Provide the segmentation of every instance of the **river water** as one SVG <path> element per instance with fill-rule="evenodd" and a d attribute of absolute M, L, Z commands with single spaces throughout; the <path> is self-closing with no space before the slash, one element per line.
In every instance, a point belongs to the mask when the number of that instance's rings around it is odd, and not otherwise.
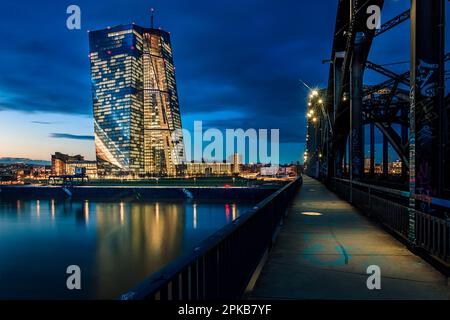
<path fill-rule="evenodd" d="M 142 202 L 119 202 L 36 200 L 0 201 L 0 299 L 114 299 L 184 253 L 189 252 L 200 242 L 226 224 L 231 222 L 253 205 L 249 203 L 219 202 L 158 201 Z M 81 290 L 68 290 L 66 283 L 69 276 L 66 272 L 69 265 L 79 266 L 81 271 Z"/>

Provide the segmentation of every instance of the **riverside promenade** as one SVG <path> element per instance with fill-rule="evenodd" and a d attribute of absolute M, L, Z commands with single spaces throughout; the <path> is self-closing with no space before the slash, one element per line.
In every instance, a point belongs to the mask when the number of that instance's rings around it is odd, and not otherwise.
<path fill-rule="evenodd" d="M 422 259 L 414 254 L 376 223 L 367 218 L 346 202 L 340 199 L 319 182 L 304 175 L 304 184 L 289 209 L 289 213 L 285 221 L 256 283 L 247 296 L 251 299 L 450 299 L 450 289 L 447 278 Z M 379 266 L 381 271 L 381 290 L 369 290 L 366 283 L 369 276 L 366 269 L 372 265 Z"/>

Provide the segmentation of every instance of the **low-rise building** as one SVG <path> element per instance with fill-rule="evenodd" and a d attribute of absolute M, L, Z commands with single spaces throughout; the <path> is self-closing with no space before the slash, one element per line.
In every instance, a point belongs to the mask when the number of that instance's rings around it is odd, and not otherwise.
<path fill-rule="evenodd" d="M 79 155 L 72 156 L 58 152 L 51 156 L 52 162 L 52 174 L 58 176 L 79 174 L 81 172 L 88 176 L 90 178 L 97 178 L 97 165 L 96 161 L 91 161 L 85 160 L 83 156 Z"/>
<path fill-rule="evenodd" d="M 189 162 L 191 163 L 186 163 L 181 166 L 180 174 L 183 174 L 189 176 L 229 176 L 233 175 L 234 170 L 233 169 L 233 164 L 224 162 L 220 163 L 196 162 Z"/>
<path fill-rule="evenodd" d="M 66 164 L 66 168 L 65 170 L 67 175 L 73 175 L 82 173 L 89 177 L 90 179 L 94 179 L 97 178 L 98 174 L 97 169 L 97 162 L 95 161 L 90 161 L 84 160 L 82 161 L 70 161 Z"/>
<path fill-rule="evenodd" d="M 205 161 L 199 162 L 192 162 L 184 163 L 178 166 L 177 167 L 177 175 L 182 176 L 227 176 L 238 175 L 241 171 L 241 158 L 239 154 L 236 153 L 229 157 L 229 161 L 217 162 L 209 162 Z"/>
<path fill-rule="evenodd" d="M 402 162 L 400 160 L 396 160 L 396 161 L 389 163 L 389 173 L 394 175 L 398 175 L 402 174 Z"/>

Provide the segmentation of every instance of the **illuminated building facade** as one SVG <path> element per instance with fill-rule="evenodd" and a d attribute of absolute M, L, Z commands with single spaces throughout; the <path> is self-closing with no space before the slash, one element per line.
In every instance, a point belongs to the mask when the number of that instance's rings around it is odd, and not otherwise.
<path fill-rule="evenodd" d="M 169 33 L 158 29 L 140 27 L 133 24 L 90 32 L 89 36 L 94 115 L 95 141 L 99 175 L 127 174 L 138 175 L 163 175 L 171 176 L 176 174 L 176 165 L 184 161 L 184 148 L 181 133 L 181 122 L 171 45 Z"/>
<path fill-rule="evenodd" d="M 52 169 L 52 174 L 55 175 L 64 175 L 68 174 L 67 171 L 66 165 L 70 162 L 80 161 L 84 161 L 84 157 L 80 155 L 76 155 L 72 156 L 58 152 L 54 153 L 56 154 L 51 155 Z"/>
<path fill-rule="evenodd" d="M 58 152 L 51 156 L 52 166 L 51 174 L 56 176 L 71 175 L 75 175 L 78 168 L 82 168 L 85 170 L 85 174 L 90 178 L 97 178 L 97 164 L 95 161 L 91 161 L 85 160 L 83 156 L 79 155 L 72 156 Z"/>
<path fill-rule="evenodd" d="M 176 166 L 178 175 L 191 176 L 226 176 L 239 175 L 241 171 L 241 162 L 240 160 L 241 156 L 235 152 L 230 158 L 233 162 L 208 162 L 204 161 L 200 162 L 187 162 Z"/>
<path fill-rule="evenodd" d="M 66 173 L 69 175 L 74 175 L 82 169 L 83 170 L 85 175 L 91 179 L 93 179 L 97 178 L 97 165 L 96 161 L 88 161 L 84 160 L 86 161 L 71 161 L 66 164 Z"/>
<path fill-rule="evenodd" d="M 233 153 L 233 174 L 238 174 L 240 173 L 240 169 L 241 157 L 239 154 L 235 153 L 234 155 Z"/>
<path fill-rule="evenodd" d="M 185 172 L 183 173 L 188 176 L 231 176 L 233 172 L 233 164 L 229 163 L 218 163 L 196 162 L 189 162 L 184 165 Z"/>

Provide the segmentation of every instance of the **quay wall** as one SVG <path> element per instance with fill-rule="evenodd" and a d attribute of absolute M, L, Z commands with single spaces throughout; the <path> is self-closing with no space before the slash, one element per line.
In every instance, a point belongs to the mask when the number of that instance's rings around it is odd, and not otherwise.
<path fill-rule="evenodd" d="M 156 199 L 179 200 L 193 198 L 193 199 L 212 200 L 262 200 L 278 190 L 277 188 L 241 187 L 146 187 L 119 186 L 121 187 L 76 186 L 69 188 L 64 188 L 60 186 L 0 186 L 0 200 L 29 199 L 81 199 L 85 200 L 94 199 L 147 200 Z"/>

